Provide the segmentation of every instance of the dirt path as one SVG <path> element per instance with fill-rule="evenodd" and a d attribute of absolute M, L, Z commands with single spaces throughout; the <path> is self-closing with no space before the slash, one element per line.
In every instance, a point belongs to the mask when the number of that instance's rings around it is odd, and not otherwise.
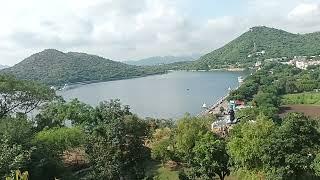
<path fill-rule="evenodd" d="M 292 112 L 299 112 L 303 113 L 307 116 L 309 116 L 315 118 L 320 118 L 320 105 L 285 105 L 280 108 L 281 112 L 280 113 L 280 117 L 282 117 L 286 114 Z"/>

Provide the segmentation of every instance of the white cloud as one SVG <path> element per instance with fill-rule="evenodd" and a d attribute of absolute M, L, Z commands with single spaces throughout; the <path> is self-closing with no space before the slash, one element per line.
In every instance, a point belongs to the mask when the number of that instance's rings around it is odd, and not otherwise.
<path fill-rule="evenodd" d="M 289 18 L 293 18 L 291 19 L 297 18 L 299 19 L 312 18 L 320 15 L 320 4 L 312 3 L 314 4 L 308 4 L 302 3 L 304 4 L 300 4 L 296 7 L 288 14 Z"/>
<path fill-rule="evenodd" d="M 303 3 L 298 5 L 288 13 L 288 18 L 291 23 L 296 25 L 302 28 L 305 27 L 308 29 L 310 29 L 310 27 L 316 27 L 312 29 L 318 29 L 316 28 L 320 27 L 320 3 L 314 3 L 306 4 L 308 3 Z"/>
<path fill-rule="evenodd" d="M 239 15 L 225 15 L 197 18 L 197 12 L 186 14 L 179 9 L 180 0 L 57 0 L 53 1 L 37 0 L 22 1 L 18 0 L 3 1 L 0 7 L 0 64 L 14 64 L 33 53 L 40 51 L 46 48 L 54 48 L 64 51 L 81 51 L 100 55 L 109 58 L 119 60 L 135 59 L 149 56 L 164 55 L 175 55 L 190 54 L 200 52 L 204 53 L 221 46 L 247 30 L 250 26 L 263 25 L 275 27 L 295 32 L 309 32 L 317 30 L 320 18 L 319 14 L 320 10 L 319 5 L 316 0 L 244 0 L 245 9 L 238 9 L 244 12 Z"/>

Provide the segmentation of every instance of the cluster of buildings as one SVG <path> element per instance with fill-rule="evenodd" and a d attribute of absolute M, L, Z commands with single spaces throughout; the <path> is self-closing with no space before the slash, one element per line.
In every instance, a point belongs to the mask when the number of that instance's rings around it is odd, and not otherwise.
<path fill-rule="evenodd" d="M 305 56 L 295 56 L 293 59 L 287 62 L 281 62 L 282 64 L 286 64 L 294 66 L 300 69 L 306 70 L 309 66 L 318 65 L 320 65 L 320 60 L 315 60 L 313 59 L 317 56 L 311 56 L 311 59 L 307 59 L 307 57 Z"/>
<path fill-rule="evenodd" d="M 287 57 L 275 58 L 265 59 L 264 62 L 278 62 L 284 64 L 295 66 L 297 68 L 305 70 L 310 66 L 313 66 L 320 65 L 320 55 L 318 56 L 309 56 L 311 57 L 303 56 L 294 56 L 294 58 L 289 60 L 289 58 Z M 259 70 L 261 67 L 262 63 L 261 61 L 257 61 L 254 66 L 253 68 L 255 68 Z"/>

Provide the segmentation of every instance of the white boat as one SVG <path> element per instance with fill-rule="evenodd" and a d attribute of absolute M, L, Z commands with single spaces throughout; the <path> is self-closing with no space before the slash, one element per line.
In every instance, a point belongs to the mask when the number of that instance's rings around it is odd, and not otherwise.
<path fill-rule="evenodd" d="M 62 91 L 60 90 L 65 90 L 68 86 L 68 84 L 63 84 L 65 85 L 58 90 Z"/>
<path fill-rule="evenodd" d="M 204 103 L 203 102 L 202 108 L 207 108 L 207 105 Z"/>
<path fill-rule="evenodd" d="M 243 77 L 241 76 L 238 77 L 238 82 L 241 83 L 245 82 L 244 81 Z"/>

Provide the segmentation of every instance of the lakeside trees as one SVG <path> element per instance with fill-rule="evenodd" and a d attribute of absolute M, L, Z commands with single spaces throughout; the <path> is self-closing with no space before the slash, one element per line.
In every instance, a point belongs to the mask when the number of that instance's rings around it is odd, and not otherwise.
<path fill-rule="evenodd" d="M 310 177 L 315 176 L 314 171 L 318 165 L 317 163 L 313 164 L 313 160 L 317 162 L 315 158 L 319 150 L 319 135 L 320 135 L 318 123 L 314 120 L 297 113 L 293 113 L 287 115 L 280 124 L 275 123 L 270 119 L 268 119 L 264 116 L 257 117 L 257 121 L 247 121 L 236 126 L 230 137 L 228 144 L 229 153 L 234 164 L 235 170 L 240 170 L 244 174 L 255 174 L 257 179 L 259 174 L 268 179 L 298 179 L 310 176 Z"/>
<path fill-rule="evenodd" d="M 5 114 L 0 120 L 0 157 L 0 177 L 10 176 L 15 170 L 28 171 L 31 179 L 52 179 L 56 178 L 67 179 L 136 179 L 153 178 L 151 173 L 147 178 L 146 165 L 151 161 L 160 161 L 163 166 L 168 166 L 168 162 L 175 162 L 175 167 L 179 174 L 181 179 L 209 179 L 218 178 L 223 179 L 230 174 L 240 179 L 300 179 L 304 177 L 313 177 L 318 178 L 320 170 L 319 166 L 320 140 L 319 123 L 315 120 L 296 113 L 289 114 L 282 118 L 277 116 L 277 112 L 280 105 L 280 96 L 290 92 L 298 92 L 298 85 L 289 76 L 297 78 L 301 76 L 305 77 L 306 72 L 293 69 L 287 66 L 276 66 L 271 64 L 264 69 L 249 77 L 244 86 L 233 92 L 231 97 L 241 97 L 254 107 L 238 111 L 236 115 L 241 122 L 233 126 L 228 137 L 223 138 L 211 131 L 210 126 L 215 117 L 198 117 L 186 116 L 175 122 L 166 120 L 142 119 L 131 113 L 129 106 L 124 106 L 117 100 L 102 102 L 94 108 L 77 100 L 66 102 L 41 85 L 42 91 L 30 91 L 30 89 L 15 89 L 22 84 L 29 82 L 4 77 L 3 93 L 20 94 L 35 92 L 40 93 L 39 97 L 30 95 L 28 101 L 35 102 L 32 98 L 39 99 L 38 103 L 30 103 L 32 107 L 39 108 L 39 112 L 35 118 L 26 117 L 25 111 L 14 110 Z M 67 152 L 75 156 L 80 155 L 80 161 L 76 163 L 70 163 L 66 157 Z M 312 80 L 319 78 L 314 72 L 320 73 L 319 69 L 315 69 L 308 78 Z M 1 99 L 4 104 L 7 99 L 3 95 Z M 305 91 L 309 89 L 307 84 Z"/>
<path fill-rule="evenodd" d="M 29 113 L 43 103 L 48 102 L 54 99 L 55 95 L 54 91 L 47 88 L 43 85 L 37 83 L 26 81 L 18 80 L 10 76 L 0 76 L 0 119 L 12 113 L 17 113 L 17 112 L 25 114 Z"/>
<path fill-rule="evenodd" d="M 83 177 L 90 179 L 109 178 L 140 179 L 144 177 L 144 161 L 148 158 L 149 151 L 144 145 L 144 139 L 148 131 L 148 124 L 129 112 L 129 107 L 121 105 L 119 101 L 103 102 L 95 108 L 82 103 L 77 100 L 66 102 L 60 99 L 55 98 L 55 93 L 44 86 L 25 81 L 20 81 L 10 77 L 1 77 L 2 82 L 0 90 L 2 106 L 0 106 L 2 114 L 0 121 L 0 158 L 0 177 L 9 176 L 17 170 L 28 171 L 31 179 L 52 179 L 56 178 L 71 179 L 79 178 L 75 172 L 79 167 L 67 165 L 65 154 L 69 151 L 76 153 L 85 152 L 84 168 L 89 167 Z M 35 119 L 31 119 L 27 117 L 26 113 L 33 109 L 41 107 Z M 72 124 L 71 127 L 66 124 Z"/>

